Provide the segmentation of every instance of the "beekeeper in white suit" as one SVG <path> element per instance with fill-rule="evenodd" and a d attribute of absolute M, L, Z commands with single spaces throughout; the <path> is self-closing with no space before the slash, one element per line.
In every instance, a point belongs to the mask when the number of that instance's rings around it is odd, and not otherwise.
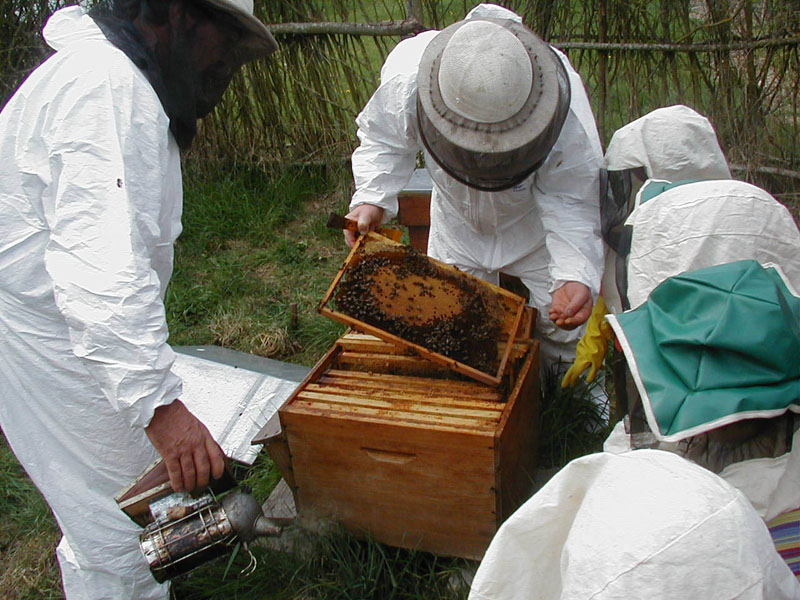
<path fill-rule="evenodd" d="M 503 524 L 489 546 L 472 584 L 469 600 L 578 599 L 611 600 L 634 598 L 729 600 L 797 600 L 800 596 L 800 508 L 800 418 L 800 293 L 780 269 L 753 261 L 736 261 L 673 276 L 661 283 L 637 309 L 609 317 L 644 402 L 653 445 L 636 450 L 636 439 L 618 428 L 602 452 L 571 461 Z"/>
<path fill-rule="evenodd" d="M 796 553 L 800 547 L 799 480 L 800 442 L 795 414 L 800 410 L 800 296 L 800 269 L 795 258 L 800 252 L 800 234 L 789 212 L 762 189 L 729 179 L 728 168 L 709 122 L 691 109 L 679 106 L 656 110 L 621 129 L 609 145 L 606 160 L 617 196 L 604 212 L 604 231 L 613 233 L 628 278 L 604 278 L 604 288 L 617 285 L 632 310 L 623 313 L 617 298 L 609 302 L 611 327 L 623 349 L 634 394 L 641 398 L 642 422 L 635 431 L 627 418 L 618 424 L 600 453 L 571 462 L 502 526 L 486 554 L 473 583 L 470 600 L 530 598 L 686 598 L 775 600 L 800 598 Z M 635 208 L 629 218 L 624 207 L 630 201 Z"/>
<path fill-rule="evenodd" d="M 347 216 L 358 221 L 361 233 L 374 229 L 397 214 L 397 196 L 412 175 L 418 151 L 424 150 L 425 163 L 433 181 L 428 255 L 497 284 L 500 271 L 520 278 L 530 291 L 531 304 L 540 311 L 535 334 L 541 339 L 544 362 L 551 363 L 562 357 L 571 361 L 579 327 L 588 317 L 601 280 L 602 248 L 599 232 L 598 175 L 602 153 L 596 125 L 581 79 L 563 54 L 546 44 L 522 25 L 519 15 L 493 4 L 480 4 L 462 20 L 440 31 L 427 31 L 400 43 L 389 55 L 381 71 L 381 84 L 357 118 L 359 145 L 351 157 L 356 190 Z M 352 246 L 356 234 L 345 231 L 346 241 Z"/>
<path fill-rule="evenodd" d="M 564 385 L 573 385 L 584 372 L 590 381 L 599 370 L 605 356 L 611 330 L 604 318 L 606 313 L 618 313 L 641 304 L 655 285 L 667 278 L 685 271 L 743 259 L 780 263 L 790 280 L 800 279 L 800 262 L 783 260 L 794 252 L 800 238 L 794 221 L 787 209 L 764 190 L 743 181 L 733 180 L 712 124 L 706 118 L 687 106 L 675 105 L 654 110 L 617 130 L 613 135 L 604 158 L 604 168 L 607 172 L 607 190 L 601 194 L 602 232 L 607 248 L 601 295 L 587 324 L 586 333 L 579 343 L 575 362 L 564 377 Z"/>
<path fill-rule="evenodd" d="M 28 77 L 0 114 L 0 345 L 4 349 L 0 369 L 0 425 L 10 446 L 51 507 L 63 535 L 57 551 L 66 597 L 70 600 L 167 598 L 168 588 L 155 582 L 138 547 L 139 528 L 118 508 L 113 497 L 160 454 L 164 458 L 174 490 L 192 490 L 223 474 L 224 454 L 204 426 L 180 403 L 181 381 L 171 370 L 174 354 L 168 345 L 163 298 L 172 270 L 173 244 L 180 231 L 182 195 L 179 147 L 189 147 L 196 129 L 196 119 L 205 116 L 215 105 L 242 62 L 271 53 L 277 46 L 263 24 L 252 16 L 252 0 L 119 0 L 98 5 L 89 15 L 76 5 L 57 11 L 44 27 L 44 38 L 56 52 Z"/>

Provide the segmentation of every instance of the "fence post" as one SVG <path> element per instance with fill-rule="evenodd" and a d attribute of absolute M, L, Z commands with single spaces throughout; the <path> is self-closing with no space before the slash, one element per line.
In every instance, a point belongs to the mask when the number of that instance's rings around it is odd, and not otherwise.
<path fill-rule="evenodd" d="M 604 145 L 607 144 L 606 135 L 606 125 L 607 121 L 606 117 L 607 103 L 607 63 L 608 53 L 600 50 L 598 58 L 598 65 L 600 90 L 598 122 L 599 134 Z M 599 24 L 599 41 L 604 44 L 607 40 L 607 24 L 606 5 L 605 0 L 598 0 Z"/>

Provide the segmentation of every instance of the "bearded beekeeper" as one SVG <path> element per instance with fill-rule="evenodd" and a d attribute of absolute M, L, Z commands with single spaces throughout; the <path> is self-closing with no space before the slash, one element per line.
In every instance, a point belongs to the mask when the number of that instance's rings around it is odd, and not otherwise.
<path fill-rule="evenodd" d="M 581 79 L 562 53 L 542 41 L 524 26 L 517 14 L 493 4 L 480 4 L 460 21 L 440 31 L 427 31 L 400 43 L 389 55 L 382 68 L 380 86 L 356 119 L 360 144 L 351 157 L 356 190 L 347 217 L 358 221 L 361 234 L 374 229 L 397 214 L 397 195 L 408 182 L 421 149 L 433 182 L 428 255 L 497 285 L 500 272 L 519 277 L 529 290 L 531 302 L 540 312 L 536 327 L 544 363 L 551 363 L 562 357 L 571 361 L 580 326 L 587 320 L 599 287 L 602 265 L 598 196 L 598 179 L 602 152 L 596 125 Z M 352 246 L 356 233 L 345 231 L 345 240 Z"/>
<path fill-rule="evenodd" d="M 745 182 L 733 180 L 712 124 L 706 118 L 687 106 L 677 105 L 657 109 L 626 125 L 614 133 L 605 154 L 601 206 L 603 239 L 607 245 L 601 295 L 586 326 L 586 332 L 578 345 L 576 360 L 563 379 L 563 385 L 574 385 L 583 373 L 591 381 L 602 365 L 612 331 L 604 316 L 608 313 L 618 313 L 642 304 L 653 287 L 668 277 L 686 271 L 744 259 L 781 264 L 788 277 L 795 282 L 800 275 L 800 260 L 786 260 L 800 245 L 800 234 L 789 211 L 764 190 Z M 617 376 L 615 388 L 625 404 L 626 387 Z"/>
<path fill-rule="evenodd" d="M 118 507 L 113 498 L 161 454 L 175 491 L 201 488 L 224 471 L 224 454 L 204 426 L 180 403 L 181 381 L 171 370 L 174 354 L 168 345 L 163 297 L 172 272 L 173 244 L 180 231 L 182 195 L 179 149 L 188 148 L 196 131 L 196 120 L 211 112 L 241 64 L 276 50 L 275 40 L 252 13 L 252 0 L 121 0 L 101 4 L 88 13 L 75 5 L 55 12 L 42 32 L 55 53 L 28 77 L 0 114 L 0 344 L 4 350 L 0 368 L 0 425 L 13 451 L 48 502 L 63 533 L 57 552 L 67 599 L 166 599 L 168 588 L 155 582 L 138 547 L 139 529 Z"/>

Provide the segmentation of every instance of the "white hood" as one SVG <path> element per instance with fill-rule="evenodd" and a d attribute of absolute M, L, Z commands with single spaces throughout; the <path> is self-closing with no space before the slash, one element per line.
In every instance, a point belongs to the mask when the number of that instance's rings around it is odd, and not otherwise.
<path fill-rule="evenodd" d="M 609 170 L 622 170 L 640 167 L 645 167 L 648 178 L 661 179 L 673 182 L 690 179 L 729 179 L 731 175 L 724 155 L 720 147 L 712 125 L 707 119 L 683 104 L 655 110 L 617 130 L 610 141 L 603 165 Z"/>
<path fill-rule="evenodd" d="M 102 40 L 106 39 L 91 17 L 79 6 L 69 6 L 54 13 L 47 22 L 42 32 L 46 42 L 52 48 L 57 51 L 76 43 L 88 40 Z"/>

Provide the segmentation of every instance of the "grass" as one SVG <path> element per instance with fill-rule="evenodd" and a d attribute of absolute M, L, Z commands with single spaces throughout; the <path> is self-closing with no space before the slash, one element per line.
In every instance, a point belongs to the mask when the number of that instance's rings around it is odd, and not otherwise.
<path fill-rule="evenodd" d="M 55 559 L 54 549 L 60 537 L 60 533 L 44 500 L 22 469 L 2 436 L 0 436 L 0 518 L 0 598 L 7 600 L 41 600 L 62 598 L 60 578 Z"/>
<path fill-rule="evenodd" d="M 325 228 L 329 212 L 345 213 L 352 185 L 348 169 L 300 169 L 269 173 L 239 167 L 224 174 L 204 172 L 196 163 L 185 171 L 184 231 L 176 247 L 176 269 L 166 298 L 172 345 L 214 344 L 309 366 L 313 365 L 345 328 L 317 314 L 315 309 L 348 251 L 339 232 Z M 469 588 L 463 577 L 476 569 L 474 563 L 388 547 L 369 540 L 358 540 L 336 529 L 315 532 L 293 529 L 290 547 L 276 548 L 261 540 L 251 548 L 259 566 L 249 578 L 239 574 L 249 563 L 247 552 L 239 551 L 229 565 L 227 558 L 205 565 L 174 584 L 174 597 L 181 600 L 442 599 L 465 599 Z M 0 597 L 6 600 L 63 598 L 53 550 L 60 536 L 47 507 L 6 446 L 0 445 Z M 543 418 L 543 465 L 560 465 L 576 455 L 599 448 L 601 434 L 591 432 L 596 415 L 583 390 L 563 392 L 554 378 L 546 378 Z M 252 468 L 237 473 L 258 499 L 265 500 L 280 477 L 266 453 L 262 453 Z"/>
<path fill-rule="evenodd" d="M 176 269 L 168 292 L 167 305 L 172 345 L 214 344 L 273 358 L 311 365 L 342 331 L 343 327 L 319 316 L 315 308 L 347 251 L 341 240 L 341 232 L 327 229 L 325 225 L 329 211 L 344 212 L 349 201 L 348 182 L 340 173 L 328 182 L 321 169 L 284 172 L 273 179 L 251 169 L 240 169 L 219 180 L 192 173 L 187 187 L 184 220 L 187 226 L 176 247 Z"/>
<path fill-rule="evenodd" d="M 221 580 L 222 562 L 196 570 L 174 585 L 175 596 L 183 600 L 202 600 L 287 598 L 309 600 L 400 599 L 434 598 L 443 600 L 465 598 L 468 590 L 464 575 L 475 568 L 466 561 L 439 557 L 431 554 L 388 547 L 370 540 L 357 540 L 336 527 L 322 532 L 295 530 L 291 532 L 292 549 L 276 549 L 264 543 L 257 544 L 252 550 L 259 566 L 250 577 L 230 576 Z M 249 559 L 240 551 L 231 566 L 230 572 L 235 573 L 247 566 Z"/>
<path fill-rule="evenodd" d="M 571 388 L 561 388 L 561 378 L 565 365 L 556 365 L 543 374 L 541 385 L 542 406 L 541 411 L 541 426 L 542 430 L 539 463 L 540 468 L 557 468 L 569 463 L 572 459 L 600 450 L 603 442 L 610 432 L 611 427 L 607 425 L 604 415 L 609 413 L 611 399 L 595 400 L 594 396 L 603 396 L 599 377 L 589 384 L 581 379 Z M 610 373 L 605 373 L 607 381 L 611 380 Z"/>

